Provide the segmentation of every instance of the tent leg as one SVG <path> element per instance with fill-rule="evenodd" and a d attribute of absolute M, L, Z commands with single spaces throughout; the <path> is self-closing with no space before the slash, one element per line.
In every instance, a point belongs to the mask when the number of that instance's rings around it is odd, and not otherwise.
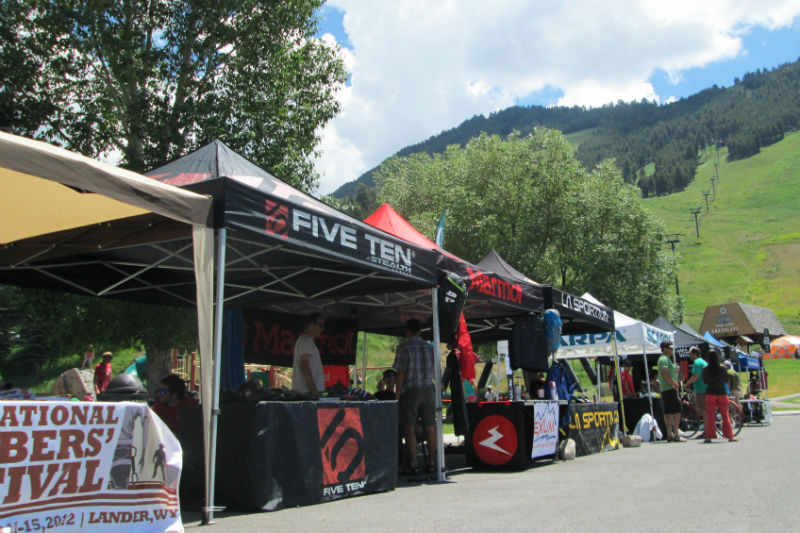
<path fill-rule="evenodd" d="M 615 332 L 612 332 L 612 348 L 616 374 L 614 378 L 616 380 L 619 394 L 619 402 L 623 435 L 625 436 L 628 434 L 624 407 L 624 398 L 622 392 L 620 369 L 618 352 L 617 348 Z"/>
<path fill-rule="evenodd" d="M 366 391 L 367 389 L 366 379 L 367 361 L 367 332 L 363 330 L 362 335 L 362 383 L 361 390 Z M 357 377 L 356 380 L 356 388 L 358 388 L 357 383 Z"/>
<path fill-rule="evenodd" d="M 202 524 L 209 524 L 213 522 L 214 506 L 214 497 L 217 431 L 219 410 L 222 341 L 223 319 L 223 306 L 225 279 L 226 241 L 226 231 L 223 227 L 218 233 L 217 268 L 217 279 L 215 309 L 214 358 L 212 388 L 210 397 L 212 404 L 209 437 L 209 442 L 207 443 L 206 504 L 203 510 Z"/>
<path fill-rule="evenodd" d="M 437 444 L 436 460 L 437 482 L 445 482 L 444 461 L 443 427 L 442 412 L 441 375 L 441 362 L 440 337 L 438 311 L 438 289 L 434 287 L 431 291 L 432 300 L 434 357 L 435 385 L 436 424 Z"/>

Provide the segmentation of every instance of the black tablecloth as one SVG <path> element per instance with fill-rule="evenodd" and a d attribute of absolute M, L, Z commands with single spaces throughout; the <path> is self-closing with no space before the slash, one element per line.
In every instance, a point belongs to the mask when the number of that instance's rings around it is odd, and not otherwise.
<path fill-rule="evenodd" d="M 569 437 L 576 442 L 576 456 L 582 456 L 594 453 L 613 450 L 619 448 L 619 422 L 618 405 L 615 401 L 611 403 L 569 403 L 570 420 L 569 431 Z"/>
<path fill-rule="evenodd" d="M 468 466 L 481 469 L 507 469 L 520 470 L 532 465 L 534 461 L 531 457 L 533 448 L 534 424 L 534 407 L 537 401 L 507 401 L 505 402 L 487 402 L 467 404 L 470 432 L 466 440 L 466 457 Z"/>
<path fill-rule="evenodd" d="M 319 503 L 356 495 L 395 489 L 397 474 L 398 411 L 397 402 L 247 402 L 223 404 L 219 418 L 215 498 L 218 504 L 241 510 L 275 510 L 287 507 Z M 203 482 L 202 430 L 199 406 L 183 411 L 180 438 L 184 451 L 184 473 L 182 497 L 195 502 L 202 498 Z"/>
<path fill-rule="evenodd" d="M 625 414 L 625 420 L 629 435 L 632 434 L 638 422 L 644 414 L 650 414 L 650 405 L 647 398 L 637 398 L 635 399 L 627 399 L 623 402 Z M 653 415 L 663 436 L 666 436 L 666 425 L 664 419 L 664 413 L 663 400 L 661 397 L 653 398 Z"/>

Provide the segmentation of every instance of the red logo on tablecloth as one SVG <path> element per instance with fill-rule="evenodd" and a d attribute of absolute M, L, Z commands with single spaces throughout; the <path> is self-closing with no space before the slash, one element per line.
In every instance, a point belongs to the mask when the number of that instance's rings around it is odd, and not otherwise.
<path fill-rule="evenodd" d="M 288 240 L 289 214 L 287 205 L 278 203 L 270 200 L 265 200 L 266 227 L 265 228 L 266 233 L 272 234 Z"/>
<path fill-rule="evenodd" d="M 508 418 L 498 415 L 490 415 L 480 421 L 473 432 L 472 443 L 473 449 L 480 460 L 487 464 L 497 466 L 505 464 L 513 458 L 517 451 L 518 441 L 517 431 L 512 423 Z"/>
<path fill-rule="evenodd" d="M 348 481 L 363 479 L 365 475 L 365 458 L 364 439 L 359 407 L 353 408 L 319 408 L 317 412 L 323 472 L 323 485 L 331 485 Z"/>

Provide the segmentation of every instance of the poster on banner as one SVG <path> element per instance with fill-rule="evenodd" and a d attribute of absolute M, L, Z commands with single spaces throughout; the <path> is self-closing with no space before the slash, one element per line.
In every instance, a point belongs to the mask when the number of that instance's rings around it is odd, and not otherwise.
<path fill-rule="evenodd" d="M 245 360 L 250 363 L 277 365 L 291 367 L 296 340 L 301 331 L 301 320 L 298 316 L 251 309 L 246 309 L 243 313 L 245 324 L 242 342 Z M 332 318 L 327 318 L 325 322 L 325 330 L 315 341 L 320 353 L 322 365 L 355 365 L 358 326 L 356 321 Z"/>
<path fill-rule="evenodd" d="M 0 528 L 11 533 L 44 532 L 182 532 L 178 491 L 182 462 L 182 452 L 178 441 L 160 419 L 145 404 L 129 403 L 0 401 Z"/>
<path fill-rule="evenodd" d="M 554 455 L 556 452 L 558 441 L 558 422 L 559 406 L 557 402 L 536 402 L 534 405 L 534 428 L 533 437 L 532 458 Z"/>

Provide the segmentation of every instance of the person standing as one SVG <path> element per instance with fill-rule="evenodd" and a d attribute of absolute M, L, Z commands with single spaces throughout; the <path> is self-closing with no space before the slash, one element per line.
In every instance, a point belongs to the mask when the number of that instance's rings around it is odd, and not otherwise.
<path fill-rule="evenodd" d="M 485 396 L 484 397 L 485 401 L 498 401 L 499 397 L 496 391 L 494 391 L 492 385 L 487 385 L 486 388 Z"/>
<path fill-rule="evenodd" d="M 198 403 L 195 399 L 186 396 L 186 382 L 177 374 L 172 373 L 167 375 L 160 380 L 161 387 L 155 402 L 151 408 L 156 413 L 175 435 L 179 435 L 180 431 L 180 424 L 181 412 L 184 407 Z"/>
<path fill-rule="evenodd" d="M 112 377 L 112 364 L 113 354 L 107 351 L 103 353 L 101 362 L 97 364 L 94 370 L 94 382 L 95 394 L 105 392 Z"/>
<path fill-rule="evenodd" d="M 662 353 L 657 362 L 657 366 L 659 371 L 658 378 L 662 397 L 664 404 L 664 413 L 666 440 L 669 442 L 686 442 L 685 438 L 681 437 L 679 428 L 681 415 L 681 405 L 678 393 L 679 384 L 677 380 L 677 366 L 672 359 L 674 351 L 672 341 L 661 341 L 660 346 Z"/>
<path fill-rule="evenodd" d="M 303 331 L 297 338 L 294 349 L 293 362 L 292 389 L 297 392 L 310 395 L 315 399 L 319 398 L 324 389 L 324 375 L 319 351 L 314 341 L 321 335 L 325 327 L 325 318 L 316 313 L 303 318 Z"/>
<path fill-rule="evenodd" d="M 421 325 L 418 319 L 409 319 L 405 327 L 406 340 L 398 347 L 393 365 L 397 372 L 397 385 L 399 404 L 399 418 L 406 440 L 407 465 L 408 473 L 418 472 L 417 457 L 417 442 L 416 427 L 419 419 L 422 423 L 424 434 L 428 444 L 428 464 L 425 469 L 429 472 L 434 472 L 436 461 L 437 439 L 435 423 L 436 401 L 434 383 L 435 378 L 434 369 L 435 360 L 433 347 L 420 337 Z"/>
<path fill-rule="evenodd" d="M 684 383 L 685 387 L 693 386 L 694 396 L 694 403 L 698 413 L 703 417 L 703 423 L 706 427 L 709 422 L 705 417 L 706 410 L 705 397 L 707 386 L 702 376 L 703 369 L 709 364 L 702 358 L 700 349 L 694 345 L 689 351 L 692 362 L 690 371 L 691 375 Z M 702 435 L 703 426 L 700 434 Z M 696 437 L 701 439 L 701 436 Z"/>
<path fill-rule="evenodd" d="M 703 378 L 707 385 L 705 400 L 706 412 L 706 424 L 705 443 L 710 443 L 716 436 L 716 428 L 715 419 L 717 409 L 721 413 L 722 421 L 722 433 L 731 442 L 738 440 L 734 437 L 728 409 L 728 398 L 726 393 L 727 373 L 720 360 L 719 352 L 715 349 L 711 349 L 708 354 L 708 365 L 703 371 Z"/>
<path fill-rule="evenodd" d="M 92 369 L 93 365 L 94 351 L 93 345 L 90 344 L 87 348 L 85 352 L 82 360 L 81 369 Z"/>
<path fill-rule="evenodd" d="M 734 370 L 732 362 L 730 360 L 726 360 L 724 364 L 726 368 L 726 372 L 728 377 L 729 391 L 730 395 L 734 398 L 736 402 L 740 402 L 741 398 L 741 381 L 738 372 Z"/>
<path fill-rule="evenodd" d="M 620 374 L 622 386 L 622 395 L 623 399 L 632 399 L 637 398 L 637 396 L 631 371 L 632 363 L 628 358 L 622 360 L 622 370 Z"/>

